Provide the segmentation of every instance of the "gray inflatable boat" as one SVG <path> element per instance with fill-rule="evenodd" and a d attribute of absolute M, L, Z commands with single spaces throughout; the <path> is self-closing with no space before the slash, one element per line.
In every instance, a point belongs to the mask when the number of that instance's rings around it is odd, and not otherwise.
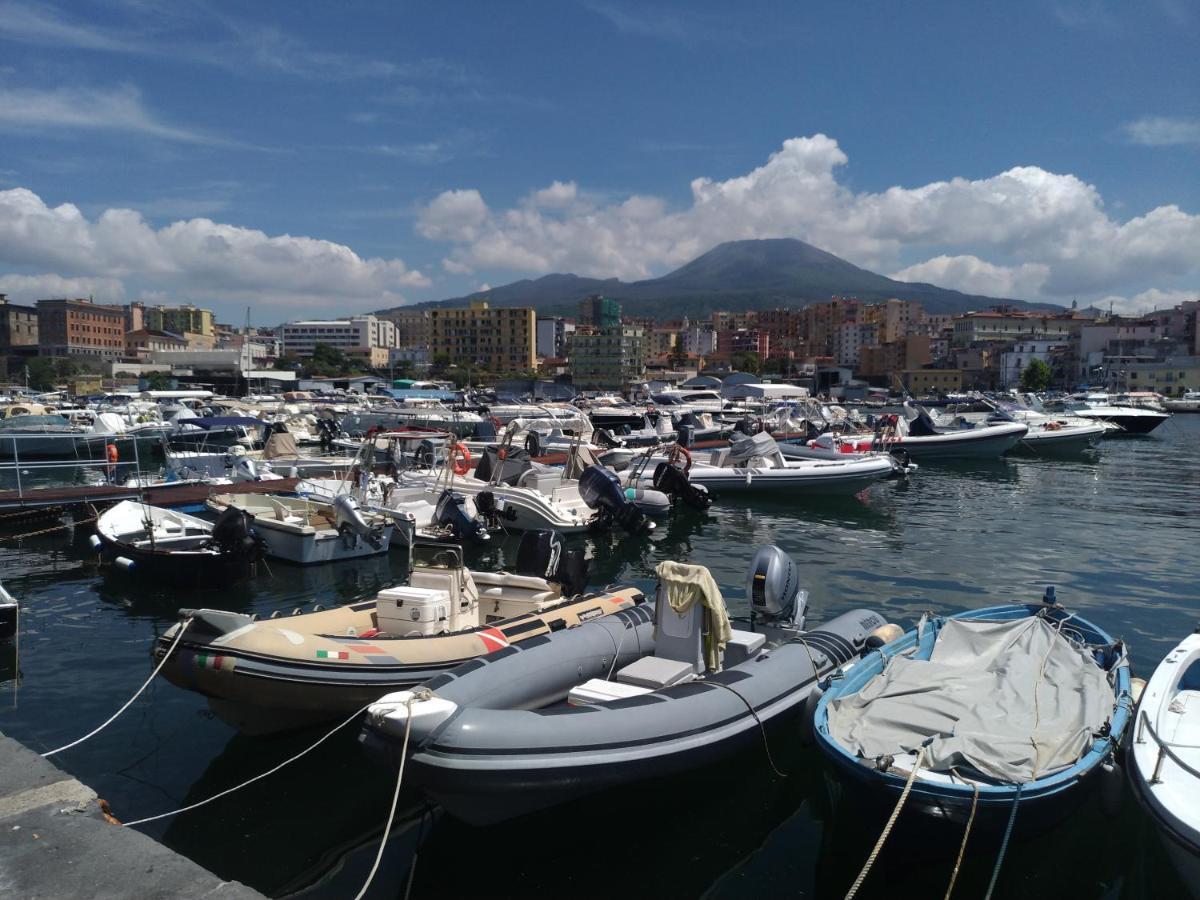
<path fill-rule="evenodd" d="M 753 631 L 729 630 L 721 595 L 704 567 L 662 564 L 657 602 L 526 641 L 468 663 L 430 681 L 421 689 L 391 693 L 370 707 L 360 740 L 398 765 L 407 728 L 409 757 L 404 778 L 456 817 L 473 824 L 494 823 L 608 788 L 697 768 L 764 741 L 761 729 L 800 710 L 819 678 L 863 652 L 872 633 L 887 623 L 877 613 L 860 609 L 837 617 L 815 631 L 804 631 L 804 601 L 795 563 L 776 547 L 762 547 L 755 556 L 748 579 Z M 684 603 L 690 590 L 696 602 Z"/>

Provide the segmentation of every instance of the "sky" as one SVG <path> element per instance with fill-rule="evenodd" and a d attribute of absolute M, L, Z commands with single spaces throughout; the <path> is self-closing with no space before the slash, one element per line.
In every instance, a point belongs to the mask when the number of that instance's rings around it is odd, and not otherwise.
<path fill-rule="evenodd" d="M 995 296 L 1142 311 L 1200 297 L 1200 5 L 1192 0 L 966 3 L 548 0 L 544 2 L 217 3 L 206 0 L 0 1 L 0 290 L 19 303 L 49 296 L 93 296 L 99 302 L 197 303 L 226 321 L 271 324 L 297 317 L 333 316 L 449 297 L 556 271 L 629 280 L 663 275 L 725 240 L 794 236 L 881 274 Z"/>

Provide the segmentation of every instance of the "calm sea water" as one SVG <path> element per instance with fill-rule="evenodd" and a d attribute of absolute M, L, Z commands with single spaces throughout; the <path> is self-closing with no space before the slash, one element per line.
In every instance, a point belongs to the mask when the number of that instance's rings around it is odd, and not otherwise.
<path fill-rule="evenodd" d="M 908 626 L 925 610 L 943 612 L 1038 597 L 1052 583 L 1059 598 L 1129 642 L 1136 674 L 1145 675 L 1200 618 L 1196 591 L 1200 473 L 1200 416 L 1176 416 L 1150 437 L 1107 440 L 1093 457 L 1070 460 L 1009 459 L 965 465 L 924 466 L 909 483 L 888 483 L 839 502 L 721 501 L 708 514 L 681 513 L 646 541 L 618 535 L 589 539 L 594 583 L 631 582 L 650 589 L 654 565 L 667 558 L 709 565 L 735 613 L 742 612 L 746 569 L 757 545 L 776 542 L 799 562 L 810 596 L 810 624 L 862 605 Z M 771 750 L 786 779 L 769 774 L 760 749 L 699 773 L 619 791 L 489 829 L 473 829 L 429 809 L 407 791 L 372 897 L 410 896 L 631 896 L 682 897 L 843 896 L 883 823 L 830 797 L 819 755 L 784 738 Z M 309 570 L 275 563 L 252 583 L 219 592 L 180 593 L 97 571 L 84 528 L 0 544 L 0 579 L 26 606 L 19 664 L 12 649 L 0 649 L 0 730 L 41 751 L 71 741 L 109 716 L 147 676 L 152 638 L 174 620 L 177 607 L 201 605 L 262 613 L 365 599 L 404 576 L 404 554 Z M 343 897 L 355 894 L 370 865 L 391 798 L 394 777 L 360 753 L 351 727 L 299 762 L 237 794 L 144 830 L 225 878 L 240 880 L 272 896 Z M 210 716 L 202 699 L 162 681 L 104 733 L 55 760 L 93 788 L 127 821 L 198 801 L 267 769 L 315 741 L 320 729 L 269 739 L 244 739 Z M 996 897 L 1149 898 L 1179 894 L 1160 844 L 1127 790 L 1092 800 L 1060 828 L 1010 848 Z M 942 896 L 956 847 L 922 840 L 922 820 L 904 816 L 859 896 Z M 999 848 L 983 837 L 971 845 L 954 896 L 982 896 Z M 501 564 L 516 545 L 502 542 L 471 561 L 479 567 Z"/>

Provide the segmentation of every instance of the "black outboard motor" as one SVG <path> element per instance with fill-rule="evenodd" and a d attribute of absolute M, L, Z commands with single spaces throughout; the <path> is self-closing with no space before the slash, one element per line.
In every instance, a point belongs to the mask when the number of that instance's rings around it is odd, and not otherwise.
<path fill-rule="evenodd" d="M 706 510 L 712 505 L 712 498 L 705 486 L 692 484 L 683 470 L 667 461 L 658 463 L 653 476 L 653 487 L 675 499 L 680 499 L 693 509 Z"/>
<path fill-rule="evenodd" d="M 593 432 L 592 439 L 593 443 L 599 446 L 611 449 L 621 446 L 621 443 L 608 428 L 598 428 Z"/>
<path fill-rule="evenodd" d="M 212 531 L 211 545 L 223 553 L 243 556 L 253 561 L 257 561 L 263 557 L 265 550 L 265 542 L 250 525 L 254 518 L 244 511 L 233 507 L 226 507 L 217 518 Z"/>
<path fill-rule="evenodd" d="M 647 519 L 644 513 L 628 500 L 618 478 L 613 472 L 601 465 L 593 464 L 585 469 L 579 478 L 579 491 L 584 502 L 592 509 L 597 510 L 599 524 L 608 524 L 615 520 L 627 531 L 634 534 L 643 534 L 654 529 L 654 523 Z"/>
<path fill-rule="evenodd" d="M 461 494 L 447 489 L 442 492 L 436 505 L 433 520 L 435 525 L 449 530 L 455 541 L 473 540 L 478 541 L 488 541 L 490 536 L 484 523 L 471 515 L 466 506 L 466 498 Z"/>
<path fill-rule="evenodd" d="M 751 603 L 752 619 L 757 618 L 768 624 L 799 630 L 803 628 L 808 593 L 800 589 L 798 568 L 792 559 L 775 545 L 759 547 L 752 561 L 748 574 L 747 593 Z"/>
<path fill-rule="evenodd" d="M 543 578 L 558 583 L 564 597 L 574 597 L 584 592 L 587 580 L 588 562 L 582 549 L 566 549 L 562 536 L 558 532 L 545 530 L 524 532 L 519 545 L 515 569 L 517 574 Z"/>

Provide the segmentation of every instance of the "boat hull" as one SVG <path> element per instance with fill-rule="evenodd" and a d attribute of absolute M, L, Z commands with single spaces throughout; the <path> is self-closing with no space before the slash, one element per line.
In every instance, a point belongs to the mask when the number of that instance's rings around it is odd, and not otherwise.
<path fill-rule="evenodd" d="M 1105 432 L 1101 426 L 1072 428 L 1065 427 L 1057 431 L 1031 431 L 1014 446 L 1012 452 L 1027 455 L 1073 455 L 1085 452 L 1096 447 Z"/>
<path fill-rule="evenodd" d="M 147 551 L 100 535 L 102 557 L 110 564 L 122 558 L 130 563 L 111 567 L 111 571 L 139 579 L 148 578 L 158 582 L 181 588 L 202 589 L 226 586 L 249 579 L 257 572 L 257 564 L 253 559 L 238 555 L 209 552 L 187 552 Z"/>
<path fill-rule="evenodd" d="M 888 441 L 885 446 L 891 451 L 904 450 L 913 461 L 921 462 L 937 460 L 996 458 L 1016 447 L 1029 430 L 1024 425 L 1009 428 L 966 430 L 960 433 L 941 434 L 929 436 L 910 436 Z"/>
<path fill-rule="evenodd" d="M 351 533 L 341 534 L 330 528 L 302 534 L 280 529 L 270 519 L 255 517 L 255 528 L 265 545 L 268 556 L 300 565 L 318 565 L 371 556 L 387 554 L 395 528 L 394 522 L 389 519 L 382 529 L 377 546 L 373 546 L 359 535 Z"/>

